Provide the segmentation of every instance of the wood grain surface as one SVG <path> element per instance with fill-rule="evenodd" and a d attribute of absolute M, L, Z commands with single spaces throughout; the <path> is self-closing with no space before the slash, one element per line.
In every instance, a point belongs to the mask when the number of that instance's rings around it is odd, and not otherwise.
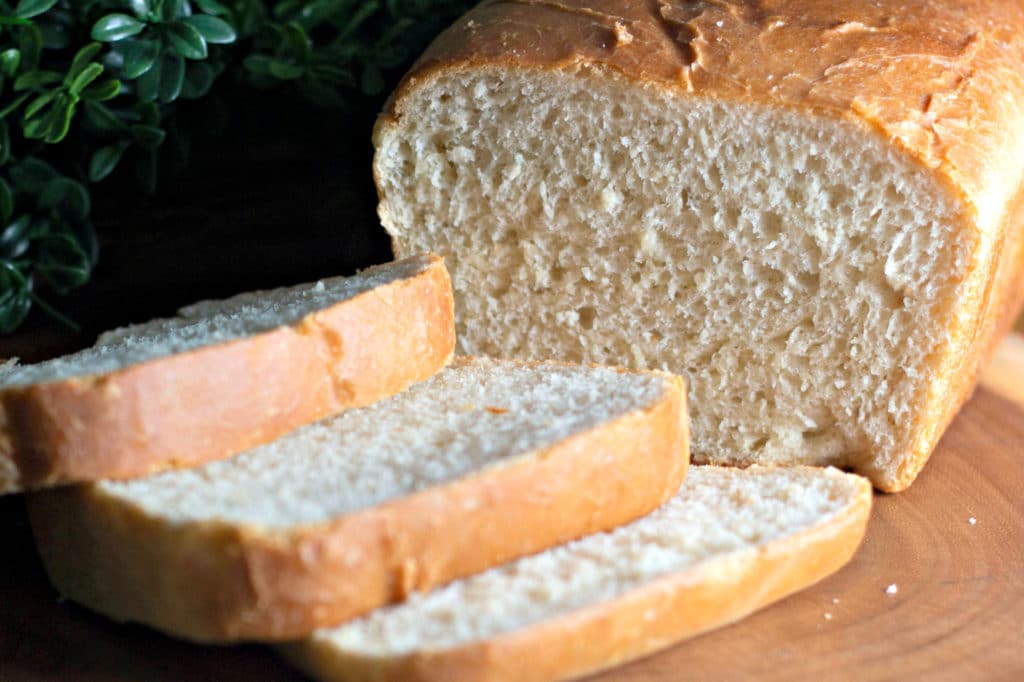
<path fill-rule="evenodd" d="M 590 678 L 590 682 L 666 682 L 678 680 L 1024 680 L 1024 389 L 1024 339 L 1013 337 L 1001 348 L 985 376 L 987 386 L 979 389 L 947 432 L 926 470 L 908 492 L 877 496 L 866 540 L 850 565 L 827 580 L 737 624 L 715 631 L 633 664 Z M 303 679 L 265 649 L 256 646 L 205 648 L 172 640 L 141 627 L 114 624 L 59 598 L 47 584 L 26 527 L 20 497 L 0 498 L 0 647 L 0 678 L 3 682 L 171 680 L 278 681 Z"/>

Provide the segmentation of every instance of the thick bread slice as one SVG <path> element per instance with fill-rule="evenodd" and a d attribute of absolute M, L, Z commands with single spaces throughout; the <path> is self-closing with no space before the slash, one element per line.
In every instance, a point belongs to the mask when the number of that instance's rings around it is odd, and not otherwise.
<path fill-rule="evenodd" d="M 268 445 L 195 469 L 166 472 L 149 478 L 46 491 L 28 498 L 32 524 L 47 571 L 57 588 L 68 597 L 116 619 L 138 621 L 190 639 L 205 641 L 295 638 L 451 580 L 579 536 L 618 525 L 650 511 L 677 491 L 688 464 L 685 388 L 677 376 L 600 368 L 466 359 L 394 397 L 302 428 Z"/>
<path fill-rule="evenodd" d="M 379 212 L 399 254 L 430 248 L 446 256 L 454 280 L 459 344 L 465 352 L 657 367 L 685 375 L 691 395 L 694 462 L 835 465 L 863 472 L 885 491 L 909 486 L 975 382 L 978 366 L 1019 310 L 1024 288 L 1024 4 L 1018 0 L 900 0 L 684 2 L 680 0 L 487 0 L 440 36 L 401 85 L 375 130 Z"/>
<path fill-rule="evenodd" d="M 368 404 L 436 373 L 452 356 L 454 341 L 452 292 L 443 260 L 430 254 L 376 267 L 349 278 L 334 278 L 315 283 L 197 304 L 184 309 L 179 317 L 154 321 L 106 333 L 93 348 L 36 365 L 0 367 L 0 494 L 71 482 L 138 476 L 169 468 L 193 466 L 267 442 L 294 428 L 346 408 Z"/>
<path fill-rule="evenodd" d="M 286 656 L 317 679 L 359 682 L 544 682 L 583 675 L 648 654 L 699 633 L 735 621 L 832 573 L 849 560 L 864 534 L 872 500 L 868 481 L 833 469 L 753 467 L 747 470 L 694 466 L 679 493 L 651 515 L 610 532 L 594 535 L 471 577 L 333 629 L 321 630 L 302 642 L 281 647 Z"/>

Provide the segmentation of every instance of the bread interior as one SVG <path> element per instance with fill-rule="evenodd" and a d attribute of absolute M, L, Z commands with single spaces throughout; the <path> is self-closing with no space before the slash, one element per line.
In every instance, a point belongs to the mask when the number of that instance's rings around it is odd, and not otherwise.
<path fill-rule="evenodd" d="M 963 227 L 962 210 L 928 174 L 872 131 L 854 122 L 756 104 L 700 98 L 588 68 L 542 70 L 491 68 L 443 72 L 404 93 L 397 122 L 378 127 L 375 165 L 382 198 L 380 213 L 400 255 L 431 248 L 444 255 L 454 280 L 459 344 L 466 353 L 611 363 L 683 373 L 689 385 L 694 461 L 726 464 L 791 463 L 850 466 L 891 479 L 911 446 L 930 385 L 940 389 L 956 303 L 977 232 Z"/>

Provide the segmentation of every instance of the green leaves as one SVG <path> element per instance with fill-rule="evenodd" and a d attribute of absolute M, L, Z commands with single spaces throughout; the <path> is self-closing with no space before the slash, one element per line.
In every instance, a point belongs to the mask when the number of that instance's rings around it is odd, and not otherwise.
<path fill-rule="evenodd" d="M 10 160 L 12 155 L 10 129 L 6 121 L 0 119 L 0 165 L 6 165 Z"/>
<path fill-rule="evenodd" d="M 9 48 L 0 53 L 0 73 L 6 78 L 14 77 L 18 70 L 21 59 L 20 51 L 16 48 Z"/>
<path fill-rule="evenodd" d="M 9 214 L 5 221 L 6 227 L 0 235 L 0 257 L 8 261 L 17 259 L 24 255 L 31 245 L 29 230 L 31 223 L 31 217 L 27 214 L 21 216 L 11 222 Z"/>
<path fill-rule="evenodd" d="M 213 16 L 203 15 L 196 15 L 185 18 L 184 23 L 197 31 L 206 42 L 213 44 L 229 44 L 234 42 L 237 38 L 237 34 L 230 24 L 223 20 Z"/>
<path fill-rule="evenodd" d="M 149 40 L 134 40 L 132 41 L 125 41 L 122 49 L 123 61 L 123 74 L 126 79 L 133 80 L 145 73 L 152 67 L 160 53 L 160 42 Z"/>
<path fill-rule="evenodd" d="M 191 63 L 187 65 L 184 82 L 181 91 L 181 97 L 188 99 L 195 99 L 203 96 L 207 94 L 211 88 L 216 77 L 216 73 L 212 67 L 206 63 L 200 62 L 198 63 Z"/>
<path fill-rule="evenodd" d="M 15 91 L 31 90 L 36 94 L 28 103 L 22 117 L 22 132 L 27 139 L 41 140 L 51 144 L 61 141 L 68 133 L 78 102 L 83 98 L 100 101 L 117 96 L 121 84 L 115 80 L 105 80 L 92 85 L 104 71 L 104 66 L 91 60 L 98 54 L 101 47 L 99 43 L 90 43 L 76 53 L 65 76 L 61 78 L 59 72 L 47 71 L 36 71 L 23 74 L 16 79 L 14 86 Z M 10 112 L 0 112 L 0 118 Z M 60 86 L 50 87 L 59 81 Z"/>
<path fill-rule="evenodd" d="M 47 164 L 35 158 L 29 158 L 8 168 L 6 177 L 0 177 L 0 322 L 0 333 L 10 332 L 22 322 L 34 303 L 53 316 L 74 325 L 34 293 L 38 283 L 43 283 L 60 294 L 86 283 L 96 262 L 97 251 L 95 236 L 89 220 L 90 203 L 88 193 L 82 184 L 60 174 Z"/>
<path fill-rule="evenodd" d="M 13 263 L 6 260 L 0 260 L 0 333 L 9 333 L 15 330 L 25 320 L 32 306 L 32 281 Z"/>
<path fill-rule="evenodd" d="M 14 207 L 14 194 L 6 180 L 0 178 L 0 223 L 7 225 L 11 218 Z M 2 243 L 2 238 L 0 238 L 0 243 Z"/>
<path fill-rule="evenodd" d="M 97 63 L 92 63 L 85 66 L 72 80 L 70 72 L 65 81 L 65 85 L 70 93 L 80 96 L 83 92 L 103 71 L 103 67 Z M 117 94 L 115 89 L 114 94 Z"/>
<path fill-rule="evenodd" d="M 198 6 L 203 12 L 209 15 L 219 16 L 226 15 L 230 12 L 226 6 L 215 0 L 195 0 L 194 4 Z"/>
<path fill-rule="evenodd" d="M 418 52 L 439 29 L 471 5 L 474 0 L 0 0 L 0 332 L 12 330 L 34 304 L 60 317 L 38 294 L 47 290 L 63 292 L 86 281 L 96 260 L 96 243 L 89 220 L 88 184 L 128 177 L 148 192 L 155 186 L 158 160 L 188 147 L 188 122 L 203 118 L 177 114 L 180 100 L 205 98 L 222 76 L 261 89 L 275 88 L 288 97 L 326 107 L 349 106 L 362 95 L 378 96 L 394 81 L 399 67 Z M 56 169 L 37 156 L 60 160 Z M 214 97 L 200 105 L 212 110 Z M 131 173 L 114 173 L 124 165 Z"/>
<path fill-rule="evenodd" d="M 17 17 L 25 19 L 31 18 L 41 14 L 51 9 L 57 4 L 57 0 L 21 0 L 16 7 L 13 14 Z"/>
<path fill-rule="evenodd" d="M 181 88 L 185 82 L 185 60 L 178 56 L 165 56 L 160 69 L 160 101 L 174 101 L 181 92 Z"/>
<path fill-rule="evenodd" d="M 184 85 L 185 69 L 184 59 L 176 55 L 164 55 L 137 81 L 137 92 L 141 100 L 147 102 L 159 101 L 163 103 L 169 103 L 178 98 Z"/>
<path fill-rule="evenodd" d="M 43 186 L 38 199 L 38 208 L 44 211 L 56 211 L 68 217 L 83 219 L 88 216 L 90 204 L 89 195 L 81 184 L 63 176 L 55 176 L 48 181 Z"/>
<path fill-rule="evenodd" d="M 88 170 L 88 177 L 90 181 L 94 183 L 102 180 L 112 173 L 122 158 L 130 143 L 126 140 L 121 141 L 102 147 L 95 152 L 90 159 Z"/>
<path fill-rule="evenodd" d="M 113 42 L 125 39 L 140 34 L 146 27 L 146 23 L 126 14 L 115 13 L 105 16 L 94 24 L 91 33 L 93 40 L 104 42 Z"/>
<path fill-rule="evenodd" d="M 14 90 L 18 92 L 26 90 L 35 90 L 61 81 L 62 77 L 60 73 L 55 71 L 31 71 L 22 74 L 14 81 Z"/>
<path fill-rule="evenodd" d="M 211 14 L 194 14 L 190 3 L 179 0 L 132 0 L 130 6 L 134 16 L 121 13 L 107 14 L 93 25 L 92 34 L 94 38 L 111 44 L 111 58 L 119 67 L 119 74 L 125 81 L 134 81 L 133 91 L 142 101 L 169 104 L 180 97 L 197 98 L 207 94 L 219 71 L 206 64 L 192 66 L 185 61 L 202 63 L 210 58 L 210 45 L 230 44 L 236 40 L 237 34 L 231 23 L 212 14 L 226 15 L 229 11 L 223 4 L 210 0 L 193 3 Z"/>
<path fill-rule="evenodd" d="M 62 92 L 53 91 L 35 99 L 26 110 L 23 120 L 23 131 L 26 138 L 42 140 L 51 144 L 59 142 L 67 134 L 74 111 L 75 104 L 68 95 Z"/>
<path fill-rule="evenodd" d="M 197 29 L 184 22 L 175 22 L 167 27 L 166 34 L 168 42 L 174 53 L 181 57 L 189 59 L 205 59 L 207 55 L 207 47 L 205 38 Z"/>

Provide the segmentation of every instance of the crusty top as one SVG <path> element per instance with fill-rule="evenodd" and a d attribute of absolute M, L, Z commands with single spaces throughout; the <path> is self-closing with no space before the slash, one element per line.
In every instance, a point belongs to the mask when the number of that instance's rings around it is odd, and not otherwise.
<path fill-rule="evenodd" d="M 1024 154 L 1024 7 L 1022 0 L 556 0 L 486 0 L 441 35 L 405 79 L 385 116 L 400 114 L 402 92 L 445 68 L 492 64 L 548 68 L 571 68 L 589 65 L 613 69 L 626 77 L 704 96 L 769 103 L 862 122 L 908 152 L 911 158 L 934 170 L 982 225 L 994 224 L 1020 184 Z"/>

